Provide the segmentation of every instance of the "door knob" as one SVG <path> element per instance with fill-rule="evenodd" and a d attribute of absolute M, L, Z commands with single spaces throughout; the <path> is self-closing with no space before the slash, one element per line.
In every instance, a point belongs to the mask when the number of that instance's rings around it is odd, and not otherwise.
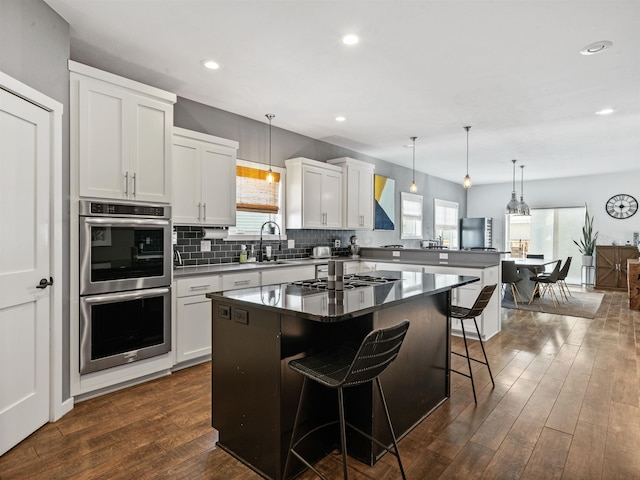
<path fill-rule="evenodd" d="M 46 278 L 42 278 L 36 288 L 40 289 L 44 289 L 53 284 L 53 279 L 54 278 L 50 277 L 48 282 Z"/>

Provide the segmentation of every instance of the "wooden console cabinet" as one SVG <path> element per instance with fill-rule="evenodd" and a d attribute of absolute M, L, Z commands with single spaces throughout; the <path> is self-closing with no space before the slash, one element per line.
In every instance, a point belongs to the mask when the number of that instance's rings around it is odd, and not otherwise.
<path fill-rule="evenodd" d="M 639 252 L 637 247 L 633 246 L 596 246 L 596 274 L 595 287 L 598 288 L 627 290 L 627 259 L 634 259 L 639 258 Z"/>

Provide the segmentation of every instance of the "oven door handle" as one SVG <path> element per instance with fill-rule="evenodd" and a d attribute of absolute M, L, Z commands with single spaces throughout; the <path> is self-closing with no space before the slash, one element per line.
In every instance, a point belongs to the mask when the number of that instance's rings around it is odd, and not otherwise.
<path fill-rule="evenodd" d="M 113 293 L 101 295 L 93 295 L 84 297 L 84 302 L 88 304 L 106 303 L 110 303 L 123 301 L 143 299 L 144 298 L 157 296 L 168 293 L 171 289 L 168 287 L 164 287 L 160 288 L 156 288 L 132 291 Z"/>
<path fill-rule="evenodd" d="M 85 217 L 84 222 L 89 225 L 110 226 L 112 225 L 117 226 L 123 225 L 160 226 L 169 226 L 169 220 L 153 219 L 120 218 Z"/>

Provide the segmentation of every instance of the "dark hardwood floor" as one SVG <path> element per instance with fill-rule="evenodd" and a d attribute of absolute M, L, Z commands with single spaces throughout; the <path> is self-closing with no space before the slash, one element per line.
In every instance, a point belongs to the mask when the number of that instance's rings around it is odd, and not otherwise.
<path fill-rule="evenodd" d="M 485 368 L 477 365 L 478 403 L 474 405 L 469 380 L 454 374 L 452 397 L 399 443 L 408 479 L 640 479 L 640 311 L 630 311 L 625 293 L 607 292 L 595 320 L 503 309 L 503 331 L 486 343 L 496 381 L 493 389 Z M 0 479 L 204 479 L 245 480 L 261 478 L 214 445 L 215 433 L 210 424 L 210 363 L 176 372 L 171 376 L 77 404 L 71 412 L 57 422 L 45 426 L 0 458 Z M 350 479 L 399 479 L 395 458 L 388 454 L 372 468 L 351 459 Z M 340 458 L 337 454 L 326 457 L 318 466 L 332 478 L 341 478 Z M 454 348 L 460 347 L 460 339 L 454 338 Z M 301 478 L 315 478 L 308 471 Z M 475 355 L 480 346 L 474 341 Z"/>

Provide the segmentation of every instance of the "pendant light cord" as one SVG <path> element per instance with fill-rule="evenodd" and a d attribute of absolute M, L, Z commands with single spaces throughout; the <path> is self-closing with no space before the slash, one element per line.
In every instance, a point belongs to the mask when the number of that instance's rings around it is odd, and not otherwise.
<path fill-rule="evenodd" d="M 413 149 L 412 156 L 413 159 L 412 164 L 412 182 L 409 190 L 412 194 L 417 192 L 417 185 L 415 181 L 415 142 L 417 138 L 417 137 L 414 136 L 409 138 L 412 140 L 412 151 Z"/>
<path fill-rule="evenodd" d="M 464 127 L 467 133 L 467 142 L 466 147 L 467 145 L 466 158 L 466 174 L 468 177 L 469 171 L 468 167 L 469 163 L 469 131 L 471 127 L 472 126 L 466 126 Z"/>
<path fill-rule="evenodd" d="M 267 114 L 265 115 L 269 122 L 269 168 L 266 179 L 268 183 L 274 183 L 274 176 L 272 170 L 272 120 L 275 116 L 275 114 Z"/>

